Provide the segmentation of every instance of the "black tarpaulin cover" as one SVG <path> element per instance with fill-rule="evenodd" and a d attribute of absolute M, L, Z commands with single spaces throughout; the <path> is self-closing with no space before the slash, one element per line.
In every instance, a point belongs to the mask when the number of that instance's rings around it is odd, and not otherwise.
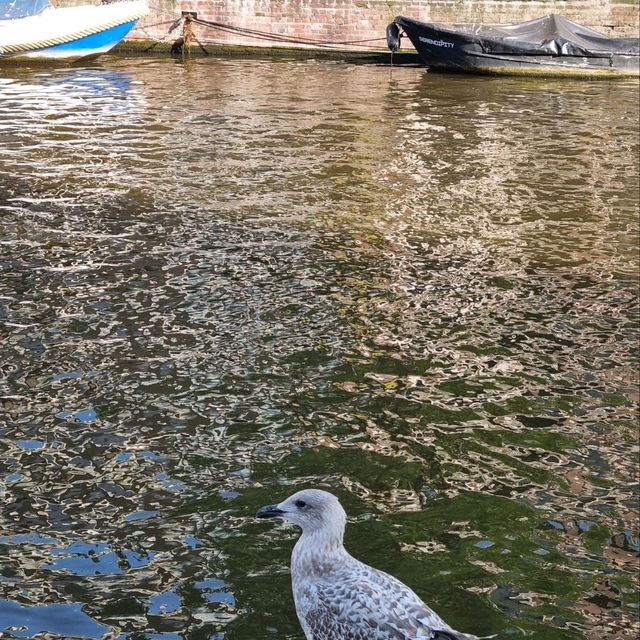
<path fill-rule="evenodd" d="M 474 24 L 444 25 L 432 23 L 430 26 L 441 32 L 453 33 L 460 37 L 467 36 L 470 41 L 480 45 L 488 53 L 496 53 L 522 55 L 556 55 L 592 57 L 605 57 L 611 54 L 640 55 L 640 50 L 638 38 L 610 38 L 596 31 L 573 22 L 559 15 L 549 15 L 537 19 L 514 25 L 490 25 Z"/>

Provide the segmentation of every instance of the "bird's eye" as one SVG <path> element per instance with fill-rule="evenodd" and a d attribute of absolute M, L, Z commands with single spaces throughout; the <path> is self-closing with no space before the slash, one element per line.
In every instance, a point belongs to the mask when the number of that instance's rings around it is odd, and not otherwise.
<path fill-rule="evenodd" d="M 303 508 L 307 506 L 307 504 L 305 501 L 301 500 L 297 500 L 295 503 L 295 505 L 299 508 Z"/>

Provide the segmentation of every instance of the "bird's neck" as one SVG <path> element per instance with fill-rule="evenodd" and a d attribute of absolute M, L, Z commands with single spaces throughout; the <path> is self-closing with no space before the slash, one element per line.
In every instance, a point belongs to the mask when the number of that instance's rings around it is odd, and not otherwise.
<path fill-rule="evenodd" d="M 341 567 L 351 559 L 343 544 L 343 529 L 332 532 L 321 531 L 304 532 L 298 540 L 293 550 L 292 557 L 292 574 L 320 578 L 329 574 L 337 567 Z"/>

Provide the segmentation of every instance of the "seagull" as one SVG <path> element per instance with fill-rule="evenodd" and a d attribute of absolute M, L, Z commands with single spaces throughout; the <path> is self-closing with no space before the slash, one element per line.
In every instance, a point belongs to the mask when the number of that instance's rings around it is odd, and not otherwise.
<path fill-rule="evenodd" d="M 265 506 L 258 510 L 256 518 L 280 518 L 295 524 L 303 530 L 293 550 L 291 562 L 292 585 L 296 611 L 307 640 L 482 640 L 476 636 L 458 632 L 448 625 L 409 588 L 393 576 L 360 562 L 349 554 L 343 544 L 346 514 L 337 498 L 331 493 L 317 489 L 308 489 L 296 493 L 279 503 Z"/>

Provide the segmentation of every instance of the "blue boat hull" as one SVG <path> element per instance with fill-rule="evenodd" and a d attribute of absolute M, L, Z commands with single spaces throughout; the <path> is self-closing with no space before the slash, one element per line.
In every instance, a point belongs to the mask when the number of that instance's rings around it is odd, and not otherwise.
<path fill-rule="evenodd" d="M 25 51 L 9 56 L 13 60 L 25 59 L 36 60 L 56 60 L 75 61 L 95 57 L 108 51 L 120 42 L 135 26 L 138 18 L 120 25 L 106 29 L 97 33 L 60 44 L 44 48 Z"/>

